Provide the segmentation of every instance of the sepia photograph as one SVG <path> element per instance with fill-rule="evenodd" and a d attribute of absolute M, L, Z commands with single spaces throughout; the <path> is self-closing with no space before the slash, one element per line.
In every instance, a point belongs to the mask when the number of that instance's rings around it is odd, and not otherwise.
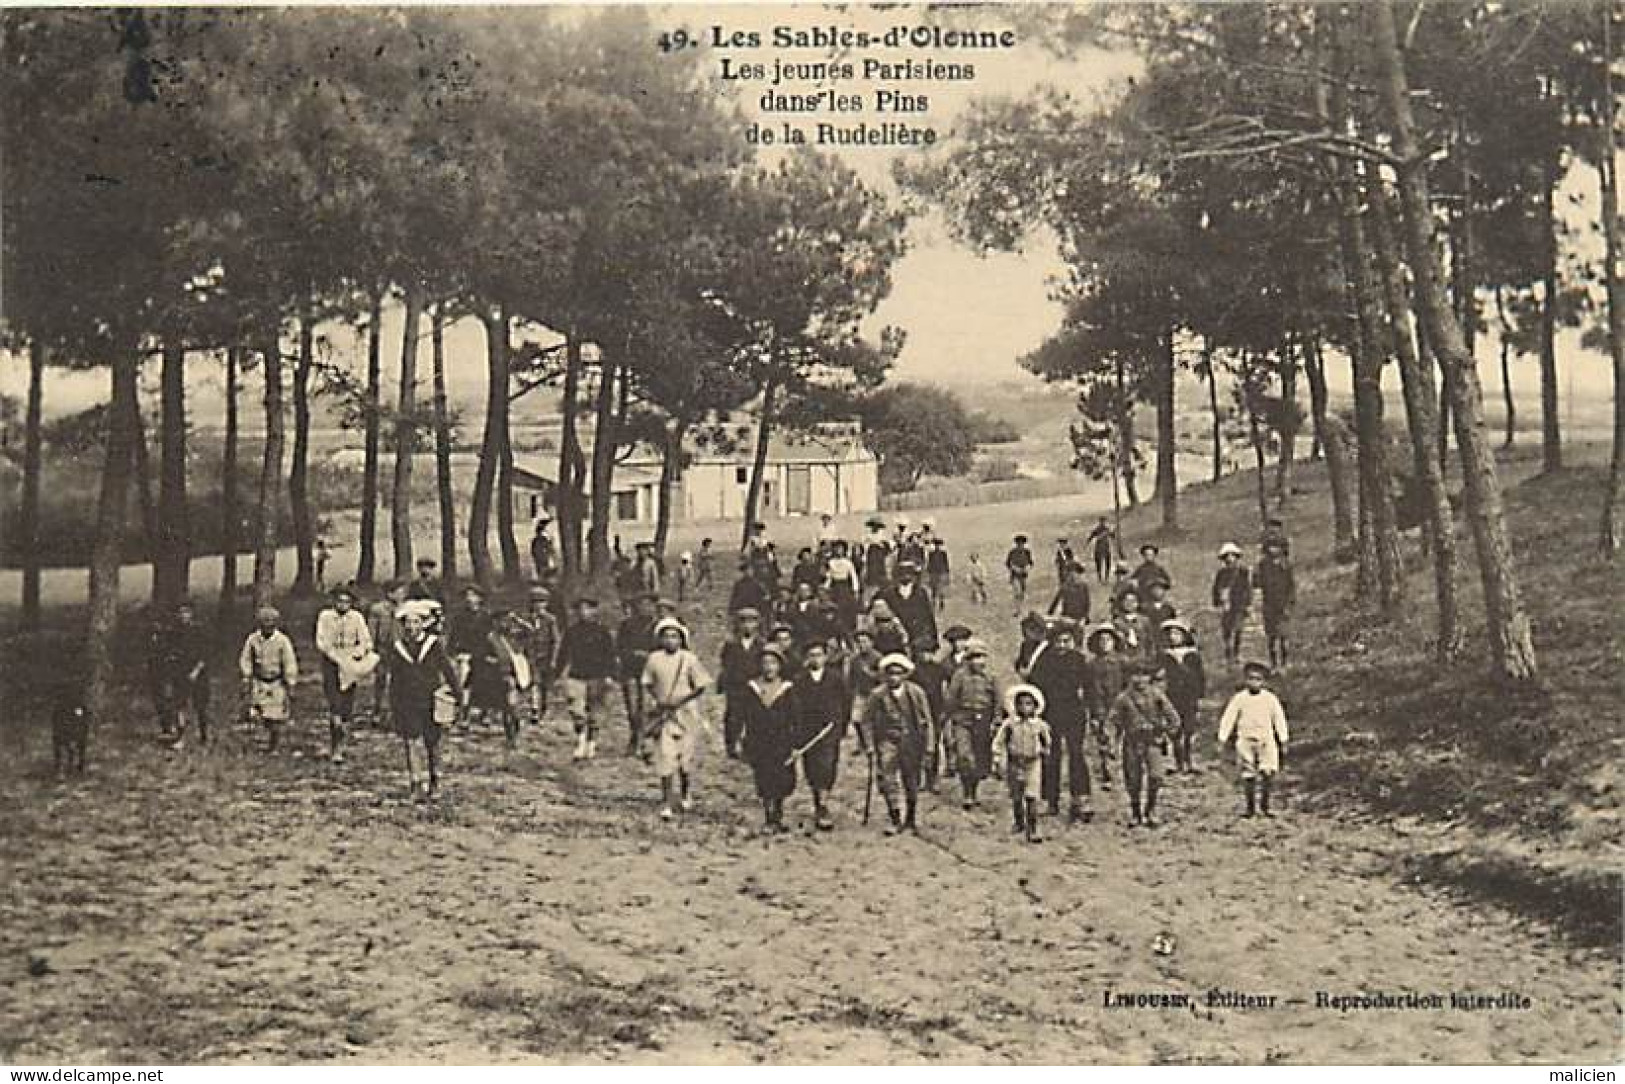
<path fill-rule="evenodd" d="M 1552 1081 L 1612 1081 L 1625 1053 L 1625 257 L 1621 253 L 1625 8 L 1613 0 L 50 6 L 0 6 L 0 1060 L 9 1081 L 181 1081 L 253 1067 L 788 1066 L 1203 1066 L 1524 1066 Z"/>

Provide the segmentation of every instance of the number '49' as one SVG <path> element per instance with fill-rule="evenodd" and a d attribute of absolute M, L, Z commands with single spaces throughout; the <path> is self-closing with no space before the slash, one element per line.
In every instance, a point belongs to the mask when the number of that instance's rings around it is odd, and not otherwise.
<path fill-rule="evenodd" d="M 675 30 L 661 33 L 657 42 L 659 48 L 664 52 L 670 52 L 688 47 L 694 43 L 687 30 L 680 28 Z"/>

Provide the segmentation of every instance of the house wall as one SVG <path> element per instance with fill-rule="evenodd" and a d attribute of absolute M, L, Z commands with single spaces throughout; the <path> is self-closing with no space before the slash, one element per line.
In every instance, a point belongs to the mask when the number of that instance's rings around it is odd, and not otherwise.
<path fill-rule="evenodd" d="M 690 465 L 674 489 L 674 522 L 742 520 L 748 488 L 749 463 L 703 462 Z M 809 515 L 873 511 L 879 507 L 878 465 L 861 461 L 809 464 L 810 502 Z M 766 467 L 763 518 L 776 518 L 788 515 L 791 464 L 771 463 Z M 639 485 L 636 495 L 638 513 L 635 521 L 616 516 L 616 521 L 653 525 L 658 517 L 658 483 Z M 531 490 L 516 489 L 516 512 L 528 521 Z M 743 469 L 745 481 L 738 481 Z"/>

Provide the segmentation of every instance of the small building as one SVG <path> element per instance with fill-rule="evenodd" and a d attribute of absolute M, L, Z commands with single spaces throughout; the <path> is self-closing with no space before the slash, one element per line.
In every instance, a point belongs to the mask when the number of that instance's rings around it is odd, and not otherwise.
<path fill-rule="evenodd" d="M 879 508 L 879 461 L 865 443 L 859 423 L 834 423 L 808 433 L 791 432 L 770 436 L 759 509 L 761 518 L 866 512 Z M 690 449 L 688 464 L 673 488 L 673 522 L 701 522 L 743 519 L 754 457 L 754 421 L 732 427 L 733 445 L 726 451 L 697 447 Z M 613 476 L 613 522 L 653 525 L 658 515 L 661 460 L 659 454 L 640 447 L 618 462 Z M 552 452 L 517 456 L 515 466 L 515 516 L 530 520 L 553 507 L 558 475 L 558 455 Z M 590 459 L 590 446 L 583 453 Z"/>

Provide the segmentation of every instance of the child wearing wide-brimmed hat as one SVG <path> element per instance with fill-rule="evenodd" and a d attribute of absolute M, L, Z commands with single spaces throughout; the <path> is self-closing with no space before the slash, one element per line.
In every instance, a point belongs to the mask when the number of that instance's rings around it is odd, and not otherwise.
<path fill-rule="evenodd" d="M 860 725 L 860 737 L 875 757 L 877 786 L 887 806 L 889 816 L 888 835 L 916 828 L 918 792 L 924 753 L 932 745 L 936 726 L 925 692 L 911 680 L 916 665 L 905 655 L 893 652 L 881 658 L 878 668 L 883 681 L 866 698 Z M 897 809 L 898 781 L 902 781 L 903 810 Z"/>
<path fill-rule="evenodd" d="M 1160 631 L 1165 647 L 1161 662 L 1167 696 L 1180 716 L 1180 731 L 1173 741 L 1173 751 L 1176 771 L 1191 772 L 1195 770 L 1192 758 L 1192 748 L 1200 701 L 1206 691 L 1205 669 L 1192 627 L 1182 619 L 1174 618 L 1162 622 Z"/>
<path fill-rule="evenodd" d="M 649 732 L 645 737 L 653 742 L 655 766 L 662 792 L 662 819 L 672 819 L 677 805 L 686 811 L 691 805 L 691 780 L 699 732 L 705 724 L 697 701 L 712 683 L 697 655 L 689 647 L 689 632 L 676 618 L 663 618 L 654 625 L 655 650 L 647 656 L 639 679 L 650 709 Z"/>
<path fill-rule="evenodd" d="M 1220 611 L 1221 634 L 1226 661 L 1233 664 L 1239 658 L 1242 635 L 1253 592 L 1251 572 L 1243 562 L 1243 554 L 1239 545 L 1227 541 L 1218 551 L 1220 566 L 1215 575 L 1211 591 L 1212 605 Z"/>
<path fill-rule="evenodd" d="M 1245 795 L 1245 816 L 1252 817 L 1256 810 L 1266 816 L 1271 816 L 1270 800 L 1273 781 L 1280 769 L 1282 755 L 1289 741 L 1289 730 L 1284 708 L 1274 693 L 1265 687 L 1270 674 L 1269 666 L 1261 662 L 1249 661 L 1243 667 L 1245 685 L 1228 702 L 1219 722 L 1218 740 L 1221 745 L 1233 740 Z"/>
<path fill-rule="evenodd" d="M 1049 724 L 1044 720 L 1045 696 L 1036 686 L 1024 683 L 1012 686 L 1006 693 L 1005 704 L 1006 716 L 993 735 L 992 747 L 996 770 L 1002 769 L 1005 773 L 1012 802 L 1014 833 L 1024 833 L 1029 842 L 1040 842 L 1037 825 L 1042 787 L 1042 766 L 1050 751 L 1052 736 Z"/>

